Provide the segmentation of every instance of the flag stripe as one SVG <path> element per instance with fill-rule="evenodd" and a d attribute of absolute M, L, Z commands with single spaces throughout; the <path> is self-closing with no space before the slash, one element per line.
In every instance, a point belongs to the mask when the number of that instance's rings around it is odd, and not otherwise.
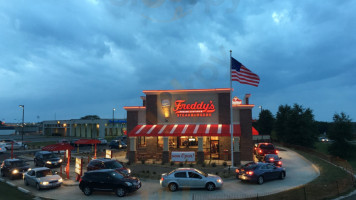
<path fill-rule="evenodd" d="M 237 81 L 242 84 L 246 84 L 258 87 L 260 79 L 259 76 L 248 69 L 235 59 L 232 56 L 231 58 L 231 80 L 233 81 Z"/>

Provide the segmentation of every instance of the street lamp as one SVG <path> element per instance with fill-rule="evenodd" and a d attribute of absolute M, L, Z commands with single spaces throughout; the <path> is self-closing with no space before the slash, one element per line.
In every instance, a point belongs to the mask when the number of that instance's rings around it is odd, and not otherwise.
<path fill-rule="evenodd" d="M 22 144 L 20 145 L 23 145 L 23 141 L 24 127 L 24 105 L 19 105 L 19 107 L 21 107 L 23 112 L 22 113 Z"/>
<path fill-rule="evenodd" d="M 262 106 L 258 106 L 259 109 L 260 107 L 260 114 L 263 110 Z"/>
<path fill-rule="evenodd" d="M 116 109 L 114 107 L 113 109 L 113 124 L 112 131 L 112 135 L 114 135 L 114 114 Z"/>

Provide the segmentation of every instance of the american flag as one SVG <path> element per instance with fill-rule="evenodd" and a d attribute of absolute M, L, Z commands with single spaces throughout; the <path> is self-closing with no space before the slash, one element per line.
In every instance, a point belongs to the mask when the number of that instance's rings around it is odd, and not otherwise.
<path fill-rule="evenodd" d="M 242 84 L 246 84 L 258 87 L 260 79 L 259 76 L 248 69 L 244 66 L 238 61 L 232 57 L 231 58 L 231 80 L 233 81 L 237 81 Z"/>

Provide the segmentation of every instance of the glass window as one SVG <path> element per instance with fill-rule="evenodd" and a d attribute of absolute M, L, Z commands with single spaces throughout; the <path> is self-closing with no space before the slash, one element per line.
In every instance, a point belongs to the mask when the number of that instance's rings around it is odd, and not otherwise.
<path fill-rule="evenodd" d="M 138 137 L 138 145 L 141 146 L 146 146 L 146 137 L 142 136 L 140 137 Z"/>
<path fill-rule="evenodd" d="M 162 136 L 158 136 L 157 145 L 159 148 L 163 148 L 163 141 L 164 143 L 163 138 Z"/>
<path fill-rule="evenodd" d="M 194 178 L 199 179 L 203 178 L 201 176 L 193 172 L 188 172 L 189 178 Z"/>
<path fill-rule="evenodd" d="M 53 175 L 51 171 L 49 170 L 40 170 L 42 171 L 37 171 L 36 173 L 36 177 L 39 178 L 47 176 Z"/>
<path fill-rule="evenodd" d="M 186 173 L 187 172 L 177 172 L 177 174 L 176 172 L 174 176 L 177 178 L 187 178 Z"/>
<path fill-rule="evenodd" d="M 107 169 L 113 169 L 122 168 L 123 166 L 123 165 L 116 161 L 111 161 L 109 162 L 105 162 L 105 165 Z"/>

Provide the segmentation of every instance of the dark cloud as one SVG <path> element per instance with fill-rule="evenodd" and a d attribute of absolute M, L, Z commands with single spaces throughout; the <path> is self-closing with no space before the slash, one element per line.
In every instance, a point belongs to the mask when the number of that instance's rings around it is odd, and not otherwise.
<path fill-rule="evenodd" d="M 108 1 L 88 0 L 70 2 L 61 2 L 37 1 L 36 3 L 24 1 L 10 2 L 0 1 L 0 86 L 0 120 L 18 121 L 20 117 L 19 104 L 26 104 L 26 120 L 31 121 L 51 119 L 65 119 L 76 118 L 89 114 L 96 114 L 102 117 L 111 117 L 113 107 L 117 107 L 118 116 L 124 117 L 122 106 L 142 104 L 139 98 L 143 89 L 212 88 L 229 87 L 229 49 L 233 51 L 233 56 L 261 77 L 261 83 L 258 88 L 233 83 L 235 90 L 234 94 L 241 98 L 246 93 L 252 93 L 251 102 L 270 110 L 275 113 L 279 105 L 298 103 L 313 110 L 317 120 L 331 120 L 334 113 L 343 111 L 355 119 L 352 99 L 355 99 L 355 88 L 356 82 L 352 75 L 356 73 L 354 66 L 356 59 L 354 55 L 356 39 L 356 31 L 354 10 L 356 6 L 355 1 L 247 1 L 222 0 L 218 1 L 144 0 L 112 0 Z M 254 108 L 254 118 L 260 110 Z"/>

